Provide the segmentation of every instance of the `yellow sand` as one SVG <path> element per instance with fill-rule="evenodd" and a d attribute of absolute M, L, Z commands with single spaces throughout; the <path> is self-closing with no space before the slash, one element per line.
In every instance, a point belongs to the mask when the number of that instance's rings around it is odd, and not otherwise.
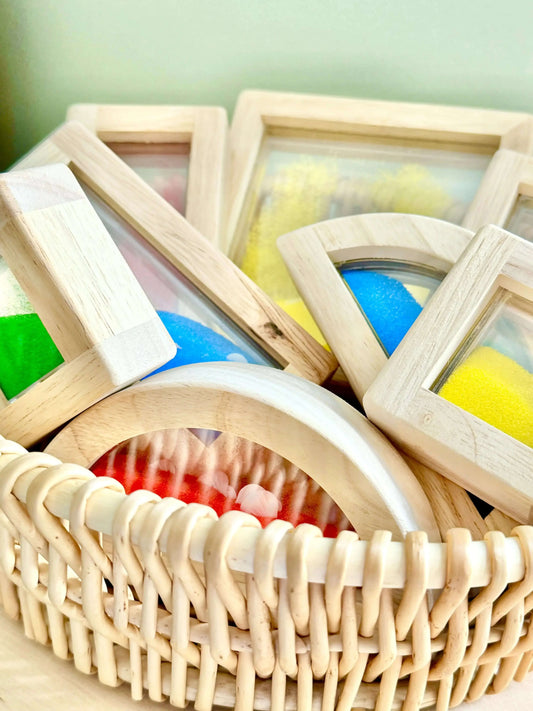
<path fill-rule="evenodd" d="M 427 287 L 418 285 L 410 285 L 404 283 L 403 285 L 408 292 L 410 293 L 420 306 L 424 307 L 429 298 L 431 294 L 431 290 Z"/>
<path fill-rule="evenodd" d="M 268 200 L 260 209 L 250 229 L 245 253 L 240 268 L 250 277 L 303 327 L 324 345 L 325 340 L 300 297 L 277 248 L 276 241 L 279 236 L 292 231 L 327 218 L 331 199 L 338 181 L 338 171 L 334 162 L 319 163 L 308 157 L 287 166 L 274 177 L 272 189 Z"/>
<path fill-rule="evenodd" d="M 528 446 L 533 448 L 533 375 L 510 358 L 487 346 L 482 346 L 475 349 L 451 375 L 439 392 L 441 396 Z"/>
<path fill-rule="evenodd" d="M 312 336 L 322 345 L 329 350 L 329 348 L 317 324 L 301 299 L 295 300 L 287 300 L 283 299 L 278 301 L 279 306 L 282 308 L 298 323 Z"/>
<path fill-rule="evenodd" d="M 370 191 L 370 196 L 373 202 L 375 212 L 392 212 L 409 213 L 439 218 L 443 218 L 453 204 L 453 200 L 443 187 L 434 179 L 429 171 L 423 166 L 415 164 L 408 164 L 401 167 L 395 172 L 383 172 L 372 185 Z"/>
<path fill-rule="evenodd" d="M 299 295 L 289 275 L 276 244 L 277 238 L 284 234 L 327 218 L 331 199 L 337 185 L 338 175 L 335 163 L 319 163 L 308 157 L 287 166 L 274 177 L 270 197 L 260 209 L 250 229 L 247 242 L 246 251 L 241 264 L 241 269 L 275 300 L 284 299 L 299 299 Z"/>

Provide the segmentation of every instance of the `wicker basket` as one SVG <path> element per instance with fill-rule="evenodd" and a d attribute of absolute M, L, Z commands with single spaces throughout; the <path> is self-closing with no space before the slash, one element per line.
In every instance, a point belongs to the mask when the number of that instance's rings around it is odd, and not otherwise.
<path fill-rule="evenodd" d="M 86 673 L 96 670 L 102 683 L 112 686 L 128 681 L 134 699 L 141 699 L 146 688 L 150 697 L 182 708 L 192 699 L 198 711 L 210 710 L 213 704 L 245 711 L 256 709 L 290 710 L 371 708 L 411 711 L 436 704 L 438 711 L 504 688 L 514 679 L 522 680 L 533 663 L 533 527 L 519 525 L 507 539 L 500 531 L 488 532 L 483 541 L 473 541 L 468 529 L 450 529 L 445 543 L 430 543 L 425 532 L 409 533 L 403 542 L 394 542 L 389 531 L 377 531 L 365 542 L 352 531 L 343 531 L 335 538 L 324 538 L 318 527 L 275 520 L 263 529 L 255 517 L 235 510 L 218 518 L 212 508 L 138 490 L 127 497 L 118 481 L 93 474 L 78 464 L 63 464 L 49 453 L 27 451 L 16 443 L 0 438 L 0 601 L 8 615 L 22 618 L 26 635 L 52 647 L 59 658 L 73 658 L 76 668 Z M 226 406 L 222 419 L 231 419 Z"/>

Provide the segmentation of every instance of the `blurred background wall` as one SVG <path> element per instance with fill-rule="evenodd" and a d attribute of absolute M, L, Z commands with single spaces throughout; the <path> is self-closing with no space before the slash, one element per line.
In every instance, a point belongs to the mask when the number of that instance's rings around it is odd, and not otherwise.
<path fill-rule="evenodd" d="M 221 104 L 231 112 L 240 89 L 265 88 L 386 99 L 479 106 L 533 112 L 533 2 L 526 0 L 499 2 L 479 0 L 303 0 L 0 0 L 0 169 L 4 169 L 62 121 L 68 105 L 75 102 L 199 103 Z"/>

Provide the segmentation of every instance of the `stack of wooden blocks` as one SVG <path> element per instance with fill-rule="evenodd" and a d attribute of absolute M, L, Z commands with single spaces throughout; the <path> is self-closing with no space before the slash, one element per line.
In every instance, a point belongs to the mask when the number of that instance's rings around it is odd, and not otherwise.
<path fill-rule="evenodd" d="M 40 525 L 48 484 L 37 497 L 42 470 L 64 460 L 116 479 L 119 493 L 148 489 L 138 501 L 166 507 L 163 519 L 152 516 L 158 537 L 185 503 L 204 503 L 228 530 L 263 526 L 274 554 L 282 540 L 299 566 L 305 553 L 291 524 L 311 524 L 341 545 L 347 535 L 374 540 L 386 530 L 401 542 L 419 530 L 436 543 L 465 528 L 458 551 L 499 531 L 519 542 L 524 557 L 533 556 L 533 540 L 526 525 L 533 520 L 533 117 L 518 113 L 245 90 L 239 98 L 230 130 L 225 111 L 219 107 L 74 105 L 61 126 L 0 178 L 0 339 L 0 433 L 10 440 L 46 453 L 29 455 L 8 442 L 0 452 L 0 476 L 5 480 L 0 528 L 9 553 L 0 555 L 0 602 L 16 616 L 20 607 L 13 594 L 19 552 L 34 571 L 20 573 L 29 595 L 39 587 L 38 554 L 50 565 L 49 589 L 57 566 Z M 173 635 L 156 653 L 182 671 L 167 694 L 176 706 L 185 702 L 187 670 L 197 666 L 210 691 L 198 684 L 197 709 L 209 708 L 215 699 L 216 665 L 236 676 L 238 708 L 256 708 L 252 693 L 239 692 L 239 676 L 296 678 L 299 708 L 312 708 L 302 667 L 289 664 L 281 638 L 269 664 L 241 655 L 212 626 L 225 605 L 231 627 L 253 630 L 242 605 L 255 605 L 275 631 L 282 629 L 278 598 L 288 593 L 302 660 L 310 633 L 310 680 L 323 680 L 335 666 L 335 686 L 324 691 L 323 708 L 358 706 L 361 679 L 383 684 L 375 708 L 392 709 L 401 669 L 396 654 L 386 663 L 344 658 L 314 657 L 313 627 L 301 618 L 289 591 L 231 579 L 233 603 L 218 588 L 202 607 L 191 588 L 181 592 L 196 609 L 194 621 L 211 625 L 198 660 L 187 636 L 178 665 Z M 87 508 L 87 527 L 104 534 L 94 558 L 115 612 L 101 611 L 116 635 L 156 634 L 156 617 L 132 623 L 126 609 L 143 599 L 142 573 L 119 548 L 117 521 L 129 527 L 127 505 L 109 498 L 100 515 Z M 441 680 L 439 710 L 464 699 L 471 683 L 482 694 L 495 673 L 495 690 L 503 687 L 498 669 L 475 677 L 474 642 L 470 631 L 470 666 L 460 658 L 425 669 L 424 688 L 403 692 L 404 709 L 420 708 L 432 679 Z M 504 631 L 499 650 L 506 678 L 523 678 L 531 663 L 533 622 L 507 647 Z M 383 576 L 374 591 L 380 601 L 371 622 L 364 598 L 358 635 L 369 639 L 396 602 L 382 595 Z M 62 609 L 70 587 L 67 564 L 76 570 L 77 554 L 69 537 L 60 593 L 44 591 L 41 603 Z M 42 535 L 28 555 L 20 509 L 11 508 L 14 489 Z M 531 616 L 533 583 L 526 561 L 521 591 L 520 625 Z M 153 605 L 172 612 L 171 579 L 151 591 Z M 79 510 L 81 493 L 69 508 L 59 496 L 46 506 L 60 521 Z M 130 673 L 134 695 L 166 696 L 152 678 L 147 683 Z M 469 597 L 466 589 L 453 608 L 446 603 L 446 619 L 432 628 L 432 643 Z M 328 602 L 326 640 L 342 633 Z M 200 589 L 214 575 L 219 586 L 230 574 L 194 572 Z M 13 455 L 36 457 L 33 470 L 13 466 Z M 283 703 L 278 679 L 268 694 L 273 708 Z M 395 643 L 404 643 L 410 623 L 402 634 L 396 617 Z M 79 522 L 61 530 L 77 541 Z M 107 683 L 96 643 L 95 664 Z M 92 664 L 72 652 L 85 672 Z M 344 552 L 331 555 L 332 567 L 339 564 Z M 190 474 L 199 484 L 184 486 Z M 121 579 L 112 577 L 119 560 Z"/>

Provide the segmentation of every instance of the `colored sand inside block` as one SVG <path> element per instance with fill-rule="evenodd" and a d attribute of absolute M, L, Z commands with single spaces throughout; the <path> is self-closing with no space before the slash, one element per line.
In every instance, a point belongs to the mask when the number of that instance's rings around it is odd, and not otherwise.
<path fill-rule="evenodd" d="M 346 283 L 352 292 L 358 304 L 382 345 L 389 357 L 394 351 L 422 310 L 422 306 L 418 303 L 407 288 L 397 279 L 373 270 L 372 269 L 341 269 L 341 273 Z"/>
<path fill-rule="evenodd" d="M 473 351 L 451 374 L 439 391 L 439 395 L 458 406 L 528 446 L 533 448 L 533 375 L 509 357 L 488 346 L 480 346 Z"/>
<path fill-rule="evenodd" d="M 247 236 L 244 256 L 240 264 L 242 270 L 260 286 L 273 300 L 286 299 L 298 299 L 299 295 L 290 277 L 276 244 L 277 238 L 284 234 L 328 218 L 330 200 L 337 184 L 338 176 L 334 162 L 318 163 L 311 159 L 305 157 L 301 160 L 288 165 L 273 177 L 270 192 L 264 196 L 259 206 Z"/>
<path fill-rule="evenodd" d="M 49 373 L 62 363 L 63 359 L 37 314 L 31 313 L 0 317 L 0 388 L 7 399 L 14 397 L 31 385 Z"/>
<path fill-rule="evenodd" d="M 174 313 L 158 311 L 159 316 L 176 344 L 178 349 L 175 357 L 152 374 L 182 365 L 204 362 L 231 361 L 248 362 L 248 357 L 241 349 L 228 339 L 196 321 Z"/>
<path fill-rule="evenodd" d="M 206 437 L 207 430 L 194 431 L 201 437 L 195 436 L 191 430 L 164 430 L 134 438 L 118 445 L 99 459 L 91 468 L 95 475 L 113 477 L 123 484 L 127 493 L 140 489 L 147 489 L 163 497 L 175 497 L 186 503 L 198 503 L 212 507 L 219 516 L 230 510 L 237 510 L 256 516 L 264 527 L 275 519 L 284 519 L 295 525 L 306 523 L 318 526 L 326 536 L 335 537 L 342 530 L 352 528 L 345 516 L 328 494 L 314 483 L 306 474 L 266 448 L 238 438 L 232 438 L 232 455 L 228 458 L 219 442 L 228 436 Z"/>

